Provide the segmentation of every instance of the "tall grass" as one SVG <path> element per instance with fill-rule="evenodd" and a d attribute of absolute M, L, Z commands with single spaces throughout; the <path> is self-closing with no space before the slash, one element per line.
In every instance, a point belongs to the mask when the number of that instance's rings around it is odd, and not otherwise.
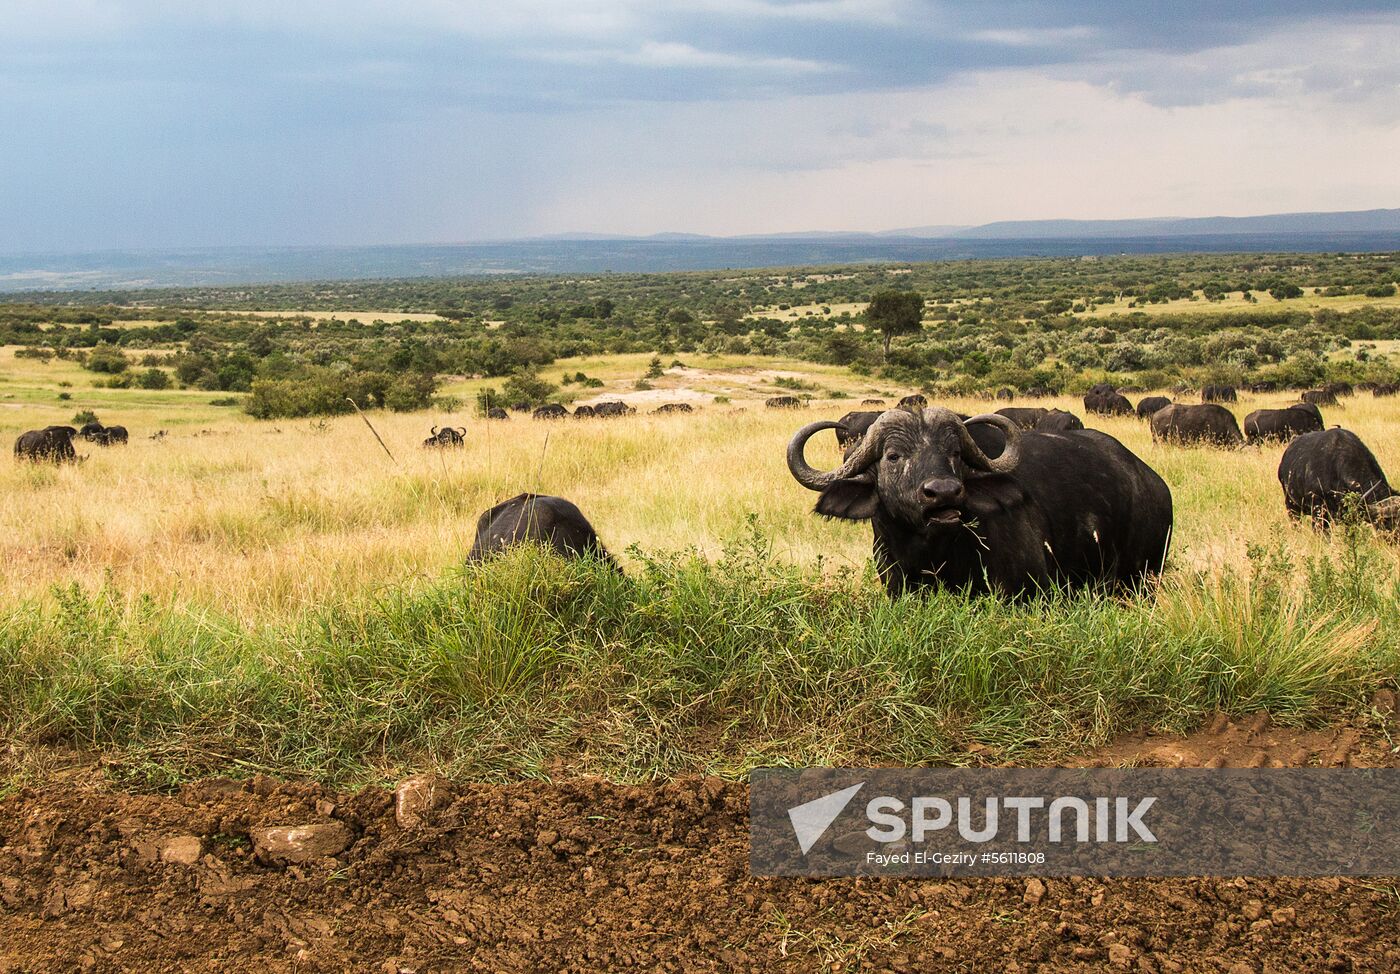
<path fill-rule="evenodd" d="M 973 743 L 984 754 L 1009 760 L 1035 747 L 1050 756 L 1100 741 L 1132 725 L 1186 726 L 1214 710 L 1268 709 L 1281 719 L 1307 721 L 1352 705 L 1400 672 L 1400 582 L 1373 572 L 1380 551 L 1363 538 L 1360 562 L 1348 563 L 1340 550 L 1293 573 L 1258 552 L 1245 573 L 1180 574 L 1151 595 L 1128 599 L 1058 593 L 1021 605 L 948 593 L 890 601 L 868 575 L 786 565 L 758 534 L 713 560 L 682 552 L 632 555 L 638 570 L 626 579 L 595 563 L 567 563 L 531 548 L 421 584 L 273 623 L 245 625 L 221 616 L 73 588 L 10 612 L 0 636 L 0 709 L 7 738 L 21 746 L 58 744 L 102 750 L 121 768 L 149 778 L 259 768 L 342 779 L 374 778 L 426 766 L 477 777 L 539 776 L 566 769 L 634 780 L 691 769 L 733 774 L 759 764 L 852 761 L 903 764 L 964 762 Z"/>

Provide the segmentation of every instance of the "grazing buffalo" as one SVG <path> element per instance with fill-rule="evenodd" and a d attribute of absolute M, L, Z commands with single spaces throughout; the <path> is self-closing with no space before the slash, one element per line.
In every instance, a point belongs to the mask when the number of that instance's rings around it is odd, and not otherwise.
<path fill-rule="evenodd" d="M 510 410 L 517 412 L 530 412 L 532 408 L 532 404 L 527 401 L 519 401 L 510 406 Z"/>
<path fill-rule="evenodd" d="M 1001 388 L 996 391 L 995 396 L 997 400 L 1009 401 L 1014 400 L 1015 396 L 1014 390 L 1009 388 Z"/>
<path fill-rule="evenodd" d="M 1046 398 L 1053 395 L 1052 391 L 1045 387 L 1039 386 L 1035 386 L 1025 390 L 1024 396 L 1035 398 Z"/>
<path fill-rule="evenodd" d="M 690 413 L 694 412 L 693 406 L 687 403 L 667 403 L 657 408 L 654 412 L 660 414 L 683 413 Z"/>
<path fill-rule="evenodd" d="M 598 403 L 594 407 L 594 415 L 599 418 L 614 418 L 626 416 L 635 412 L 635 408 L 621 401 L 607 401 Z"/>
<path fill-rule="evenodd" d="M 541 544 L 563 556 L 572 558 L 595 557 L 617 568 L 616 562 L 600 541 L 592 525 L 573 503 L 561 497 L 523 493 L 499 504 L 483 513 L 478 519 L 475 539 L 468 557 L 468 561 L 480 561 L 513 545 L 532 543 Z"/>
<path fill-rule="evenodd" d="M 1325 389 L 1304 391 L 1300 397 L 1303 402 L 1312 404 L 1316 406 L 1327 405 L 1338 405 L 1335 394 Z"/>
<path fill-rule="evenodd" d="M 1273 381 L 1262 381 L 1253 383 L 1248 386 L 1249 391 L 1255 393 L 1271 393 L 1277 391 L 1278 387 L 1278 383 Z"/>
<path fill-rule="evenodd" d="M 98 439 L 104 431 L 103 425 L 100 422 L 92 421 L 85 424 L 79 428 L 77 435 L 87 441 L 92 442 Z"/>
<path fill-rule="evenodd" d="M 1322 386 L 1323 391 L 1330 392 L 1334 397 L 1349 396 L 1354 395 L 1354 388 L 1350 382 L 1335 382 L 1327 383 Z"/>
<path fill-rule="evenodd" d="M 128 444 L 129 436 L 127 429 L 123 426 L 117 425 L 105 427 L 105 436 L 101 445 Z"/>
<path fill-rule="evenodd" d="M 1036 423 L 1036 430 L 1043 432 L 1067 432 L 1075 430 L 1081 430 L 1085 428 L 1081 419 L 1074 414 L 1057 408 L 1050 408 L 1042 418 Z"/>
<path fill-rule="evenodd" d="M 946 408 L 934 407 L 915 413 L 895 409 L 882 414 L 838 469 L 822 472 L 807 465 L 803 448 L 816 432 L 838 426 L 830 421 L 811 423 L 797 431 L 786 450 L 789 470 L 801 485 L 820 493 L 815 512 L 828 517 L 873 522 L 874 558 L 890 595 L 927 586 L 1022 596 L 1053 585 L 1128 587 L 1161 570 L 1172 528 L 1171 494 L 1160 477 L 1111 436 L 1088 430 L 1065 433 L 1023 432 L 1013 421 L 993 413 L 962 421 Z"/>
<path fill-rule="evenodd" d="M 928 401 L 924 395 L 916 393 L 906 396 L 899 400 L 898 406 L 905 409 L 921 409 L 927 407 Z"/>
<path fill-rule="evenodd" d="M 77 460 L 77 455 L 72 443 L 73 436 L 77 434 L 77 430 L 70 426 L 50 426 L 43 429 L 30 431 L 21 434 L 15 442 L 14 453 L 17 459 L 33 461 L 70 462 Z"/>
<path fill-rule="evenodd" d="M 1394 396 L 1400 393 L 1400 383 L 1378 383 L 1371 388 L 1373 397 L 1383 397 Z"/>
<path fill-rule="evenodd" d="M 487 409 L 485 417 L 491 420 L 507 420 L 510 418 L 508 413 L 504 408 L 494 406 Z"/>
<path fill-rule="evenodd" d="M 872 424 L 884 413 L 881 409 L 870 411 L 855 411 L 849 412 L 841 417 L 833 428 L 835 432 L 838 444 L 843 451 L 861 440 Z"/>
<path fill-rule="evenodd" d="M 1288 441 L 1299 435 L 1324 429 L 1323 417 L 1317 407 L 1309 403 L 1301 403 L 1277 409 L 1262 409 L 1253 411 L 1246 416 L 1244 423 L 1244 433 L 1248 442 L 1253 443 L 1269 440 Z"/>
<path fill-rule="evenodd" d="M 1154 440 L 1181 444 L 1196 443 L 1206 443 L 1229 447 L 1240 446 L 1244 441 L 1234 415 L 1226 408 L 1214 403 L 1192 405 L 1184 404 L 1172 404 L 1154 413 L 1149 421 Z"/>
<path fill-rule="evenodd" d="M 765 402 L 765 406 L 769 408 L 796 408 L 801 406 L 801 401 L 795 397 L 791 396 L 778 396 L 769 398 Z"/>
<path fill-rule="evenodd" d="M 1027 430 L 1036 428 L 1038 422 L 1047 415 L 1048 411 L 1045 407 L 1004 407 L 995 411 L 997 414 L 1009 418 L 1021 428 Z"/>
<path fill-rule="evenodd" d="M 1209 384 L 1202 387 L 1201 397 L 1203 403 L 1237 402 L 1237 391 L 1234 386 L 1219 384 Z"/>
<path fill-rule="evenodd" d="M 861 404 L 869 406 L 874 405 L 878 405 L 882 406 L 885 405 L 885 399 L 869 398 L 862 400 Z"/>
<path fill-rule="evenodd" d="M 459 448 L 465 445 L 466 431 L 465 427 L 456 428 L 444 427 L 440 430 L 434 425 L 431 429 L 431 435 L 423 441 L 423 448 Z"/>
<path fill-rule="evenodd" d="M 532 415 L 535 420 L 555 420 L 565 418 L 570 415 L 566 407 L 558 403 L 550 403 L 537 408 L 533 411 Z"/>
<path fill-rule="evenodd" d="M 1139 419 L 1149 419 L 1155 412 L 1172 404 L 1169 398 L 1162 396 L 1149 396 L 1140 400 L 1136 409 L 1136 414 Z"/>
<path fill-rule="evenodd" d="M 1284 450 L 1278 470 L 1287 510 L 1293 516 L 1310 516 L 1325 524 L 1346 513 L 1349 505 L 1354 504 L 1358 513 L 1382 528 L 1400 529 L 1400 499 L 1391 487 L 1373 454 L 1355 434 L 1344 428 L 1303 433 Z"/>
<path fill-rule="evenodd" d="M 1103 415 L 1131 415 L 1133 411 L 1130 401 L 1111 386 L 1105 383 L 1094 385 L 1084 396 L 1083 401 L 1087 412 Z"/>
<path fill-rule="evenodd" d="M 596 416 L 596 411 L 594 407 L 587 405 L 581 405 L 576 407 L 573 414 L 575 418 L 592 418 Z"/>

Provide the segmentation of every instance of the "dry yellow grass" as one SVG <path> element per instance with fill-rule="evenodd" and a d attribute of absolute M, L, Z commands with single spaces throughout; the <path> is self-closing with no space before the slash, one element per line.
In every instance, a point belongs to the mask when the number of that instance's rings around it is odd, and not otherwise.
<path fill-rule="evenodd" d="M 21 430 L 70 419 L 74 408 L 96 397 L 101 418 L 129 426 L 134 437 L 127 448 L 79 447 L 87 462 L 60 468 L 8 461 L 0 466 L 0 599 L 32 598 L 73 582 L 193 606 L 212 605 L 243 619 L 263 618 L 431 576 L 459 562 L 469 548 L 478 512 L 522 490 L 559 494 L 578 502 L 613 550 L 693 547 L 710 556 L 744 533 L 749 513 L 783 558 L 838 566 L 861 566 L 869 556 L 869 527 L 823 521 L 810 513 L 814 497 L 791 481 L 784 464 L 783 445 L 800 423 L 857 409 L 856 400 L 820 400 L 803 410 L 766 410 L 760 398 L 773 390 L 753 386 L 753 397 L 679 416 L 639 415 L 620 421 L 483 422 L 466 413 L 372 414 L 371 419 L 398 459 L 391 462 L 358 417 L 261 423 L 207 404 L 213 393 L 85 391 L 71 402 L 39 401 L 38 388 L 16 384 L 13 357 L 4 356 L 10 409 L 0 410 L 0 432 L 11 437 Z M 1281 542 L 1295 559 L 1321 551 L 1328 541 L 1285 517 L 1275 473 L 1281 446 L 1225 450 L 1155 446 L 1141 421 L 1119 417 L 1091 423 L 1119 438 L 1165 476 L 1177 503 L 1176 571 L 1242 562 L 1247 544 Z M 1360 395 L 1324 412 L 1328 421 L 1356 430 L 1393 476 L 1400 476 L 1400 401 Z M 550 371 L 605 373 L 619 389 L 644 359 L 562 363 Z M 433 423 L 468 427 L 466 448 L 439 453 L 418 446 Z M 868 386 L 868 380 L 816 368 L 815 385 Z M 1242 418 L 1251 408 L 1288 402 L 1287 395 L 1247 396 L 1233 410 Z M 73 373 L 65 362 L 32 367 L 46 384 Z M 946 404 L 968 413 L 995 408 L 984 400 L 952 399 Z M 824 437 L 819 457 L 836 464 L 835 439 Z M 1081 403 L 1065 397 L 1053 403 L 1082 414 Z M 788 373 L 793 364 L 744 361 Z M 705 381 L 716 382 L 727 362 L 712 367 Z M 146 437 L 159 427 L 172 431 L 158 442 Z"/>

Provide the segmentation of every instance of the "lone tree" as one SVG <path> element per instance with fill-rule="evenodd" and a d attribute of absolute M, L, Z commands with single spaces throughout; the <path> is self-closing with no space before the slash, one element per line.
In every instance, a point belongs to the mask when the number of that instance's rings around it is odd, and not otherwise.
<path fill-rule="evenodd" d="M 912 291 L 884 290 L 874 294 L 866 312 L 867 323 L 882 333 L 884 358 L 887 362 L 892 338 L 898 335 L 917 333 L 922 327 L 922 314 L 925 301 L 922 295 Z"/>

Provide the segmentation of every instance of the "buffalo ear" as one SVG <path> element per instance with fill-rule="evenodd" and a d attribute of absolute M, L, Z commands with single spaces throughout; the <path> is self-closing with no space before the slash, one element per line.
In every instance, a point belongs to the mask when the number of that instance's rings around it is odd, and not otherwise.
<path fill-rule="evenodd" d="M 863 476 L 837 480 L 822 490 L 815 508 L 816 513 L 827 517 L 851 520 L 869 520 L 875 515 L 879 501 L 875 477 Z"/>

